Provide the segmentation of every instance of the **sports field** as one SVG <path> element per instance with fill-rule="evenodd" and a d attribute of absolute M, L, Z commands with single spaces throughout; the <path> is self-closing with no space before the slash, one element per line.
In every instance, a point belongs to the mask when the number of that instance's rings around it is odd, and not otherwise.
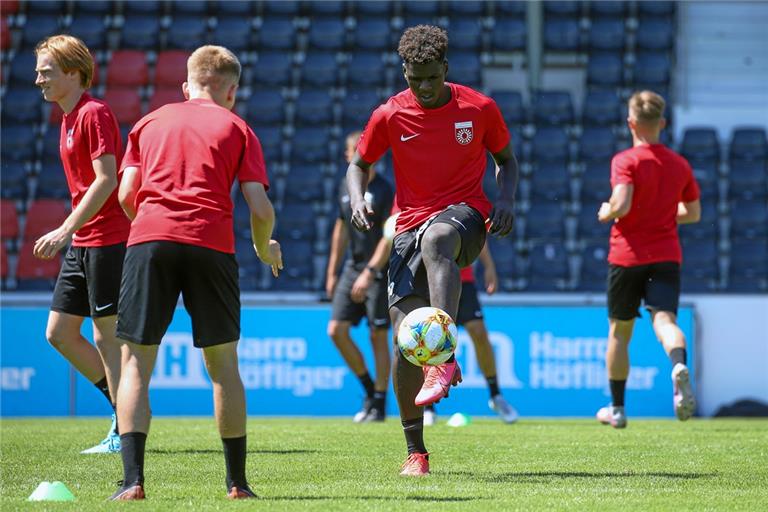
<path fill-rule="evenodd" d="M 263 510 L 621 510 L 763 510 L 768 502 L 768 420 L 695 420 L 688 422 L 631 420 L 628 428 L 620 432 L 588 420 L 547 420 L 525 419 L 510 427 L 489 419 L 477 420 L 468 427 L 452 428 L 442 424 L 427 429 L 426 438 L 431 454 L 432 475 L 421 479 L 398 477 L 398 468 L 405 456 L 400 423 L 393 418 L 382 424 L 353 425 L 348 419 L 251 419 L 249 423 L 249 470 L 251 485 L 261 499 L 243 503 L 226 501 L 223 480 L 223 461 L 212 419 L 155 419 L 149 439 L 146 468 L 147 501 L 130 505 L 131 510 L 218 510 L 236 508 Z M 108 423 L 106 419 L 3 420 L 1 424 L 2 470 L 1 510 L 113 510 L 120 505 L 105 502 L 121 475 L 119 455 L 78 455 L 79 450 L 100 439 Z M 78 498 L 74 504 L 31 504 L 25 499 L 42 480 L 62 480 Z"/>

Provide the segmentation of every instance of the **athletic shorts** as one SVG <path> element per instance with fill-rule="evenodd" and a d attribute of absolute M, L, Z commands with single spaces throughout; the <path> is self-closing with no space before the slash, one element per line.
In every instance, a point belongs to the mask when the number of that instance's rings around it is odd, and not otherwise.
<path fill-rule="evenodd" d="M 475 283 L 471 282 L 462 282 L 462 287 L 457 316 L 457 325 L 463 325 L 473 320 L 483 320 L 483 312 L 479 301 L 477 289 Z"/>
<path fill-rule="evenodd" d="M 433 223 L 446 223 L 457 229 L 461 238 L 461 246 L 456 262 L 460 268 L 467 266 L 476 259 L 485 243 L 486 231 L 484 219 L 478 211 L 464 203 L 450 206 L 417 228 L 397 235 L 393 242 L 389 265 L 389 304 L 390 308 L 406 297 L 416 294 L 429 302 L 429 292 L 425 268 L 423 263 L 420 243 L 423 232 Z"/>
<path fill-rule="evenodd" d="M 680 265 L 675 262 L 660 262 L 644 265 L 626 267 L 610 264 L 607 280 L 607 298 L 609 317 L 620 320 L 629 320 L 640 316 L 639 309 L 642 299 L 648 311 L 663 311 L 677 313 L 680 291 Z"/>
<path fill-rule="evenodd" d="M 126 249 L 125 242 L 101 247 L 69 247 L 65 255 L 54 289 L 51 310 L 62 313 L 84 317 L 105 317 L 117 314 L 121 275 Z"/>
<path fill-rule="evenodd" d="M 117 336 L 135 343 L 145 345 L 159 345 L 172 319 L 180 293 L 183 298 L 184 306 L 191 318 L 194 346 L 199 348 L 212 346 L 240 340 L 240 307 L 238 266 L 234 255 L 198 246 L 167 241 L 154 241 L 130 246 L 127 250 L 121 283 L 117 325 Z"/>
<path fill-rule="evenodd" d="M 372 328 L 388 328 L 390 324 L 388 309 L 386 287 L 386 276 L 382 273 L 375 277 L 367 292 L 365 303 L 354 302 L 351 297 L 352 286 L 361 272 L 352 265 L 346 265 L 337 283 L 332 300 L 332 319 L 339 321 L 349 321 L 353 325 L 358 325 L 363 317 L 367 317 L 368 325 Z"/>

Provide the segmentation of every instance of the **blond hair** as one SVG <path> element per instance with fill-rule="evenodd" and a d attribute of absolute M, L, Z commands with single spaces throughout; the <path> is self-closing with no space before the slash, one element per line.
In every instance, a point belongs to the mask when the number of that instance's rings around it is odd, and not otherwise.
<path fill-rule="evenodd" d="M 349 146 L 353 146 L 351 147 L 356 148 L 362 134 L 361 131 L 357 130 L 359 131 L 354 131 L 349 133 L 346 138 L 346 144 Z"/>
<path fill-rule="evenodd" d="M 64 73 L 78 72 L 80 76 L 80 85 L 86 89 L 90 87 L 92 82 L 94 71 L 94 65 L 93 58 L 89 50 L 83 41 L 73 36 L 61 34 L 49 37 L 37 44 L 35 51 L 36 56 L 43 52 L 49 53 L 58 66 L 61 68 Z"/>
<path fill-rule="evenodd" d="M 654 92 L 647 90 L 643 90 L 633 94 L 628 103 L 629 117 L 638 122 L 649 124 L 657 123 L 663 117 L 666 104 L 662 96 Z"/>
<path fill-rule="evenodd" d="M 187 60 L 188 81 L 203 87 L 207 86 L 217 88 L 223 85 L 236 84 L 240 81 L 241 65 L 237 57 L 228 49 L 222 46 L 206 45 L 196 49 Z"/>

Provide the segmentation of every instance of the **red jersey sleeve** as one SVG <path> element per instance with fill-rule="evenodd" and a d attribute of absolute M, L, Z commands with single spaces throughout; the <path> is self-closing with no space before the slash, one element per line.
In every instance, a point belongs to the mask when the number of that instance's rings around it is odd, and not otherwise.
<path fill-rule="evenodd" d="M 690 164 L 686 161 L 683 162 L 686 169 L 688 180 L 683 189 L 681 197 L 682 202 L 692 202 L 698 200 L 700 197 L 700 189 Z"/>
<path fill-rule="evenodd" d="M 264 185 L 265 189 L 269 189 L 269 181 L 267 175 L 262 148 L 260 142 L 251 128 L 246 126 L 245 129 L 245 146 L 240 166 L 237 172 L 237 178 L 240 183 L 247 182 L 258 182 Z"/>
<path fill-rule="evenodd" d="M 614 157 L 611 163 L 611 178 L 610 178 L 612 187 L 613 187 L 619 184 L 633 184 L 634 180 L 633 175 L 634 166 L 632 160 L 625 155 L 619 154 Z"/>
<path fill-rule="evenodd" d="M 358 143 L 357 150 L 361 158 L 368 163 L 373 163 L 380 159 L 390 146 L 387 124 L 387 120 L 385 108 L 386 105 L 382 105 L 373 112 L 362 134 Z"/>
<path fill-rule="evenodd" d="M 95 160 L 103 155 L 108 154 L 116 155 L 118 150 L 115 146 L 115 140 L 114 125 L 108 114 L 107 110 L 103 108 L 97 108 L 85 112 L 82 118 L 82 131 L 85 135 L 87 142 L 91 160 Z"/>
<path fill-rule="evenodd" d="M 484 109 L 486 126 L 483 142 L 485 147 L 493 154 L 497 153 L 506 147 L 509 143 L 511 137 L 505 122 L 499 109 L 495 101 L 491 100 L 486 105 Z"/>
<path fill-rule="evenodd" d="M 138 123 L 128 134 L 127 142 L 125 151 L 120 168 L 121 173 L 126 167 L 141 167 L 140 150 L 138 140 L 141 128 L 143 123 Z"/>

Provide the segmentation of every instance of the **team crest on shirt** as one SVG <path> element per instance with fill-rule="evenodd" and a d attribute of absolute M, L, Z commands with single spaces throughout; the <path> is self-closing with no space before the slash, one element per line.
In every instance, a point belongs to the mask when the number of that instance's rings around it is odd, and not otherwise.
<path fill-rule="evenodd" d="M 462 145 L 467 145 L 472 141 L 473 137 L 473 126 L 472 121 L 467 121 L 465 122 L 459 122 L 455 123 L 455 137 L 458 143 Z"/>
<path fill-rule="evenodd" d="M 74 133 L 74 127 L 67 130 L 66 145 L 67 149 L 72 149 L 74 143 L 73 139 Z"/>

